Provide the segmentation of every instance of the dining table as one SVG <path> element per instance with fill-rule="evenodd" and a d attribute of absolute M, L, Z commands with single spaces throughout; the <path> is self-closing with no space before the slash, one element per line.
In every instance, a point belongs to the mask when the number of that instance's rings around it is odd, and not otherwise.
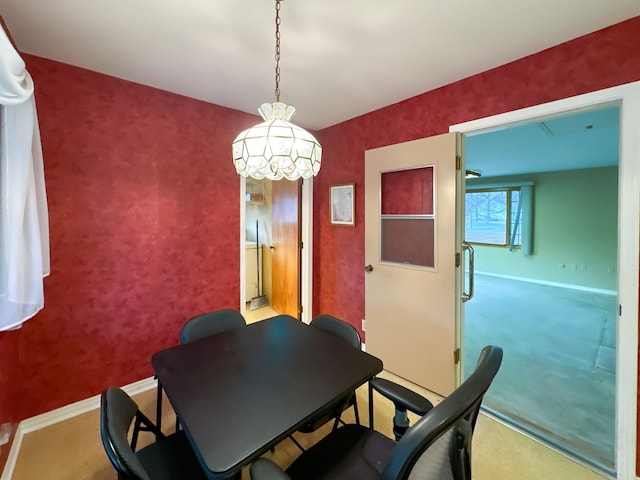
<path fill-rule="evenodd" d="M 196 341 L 168 348 L 154 354 L 151 360 L 152 366 L 176 414 L 179 424 L 186 434 L 204 469 L 214 478 L 232 478 L 239 475 L 240 469 L 273 448 L 329 405 L 348 394 L 382 371 L 383 365 L 381 360 L 317 328 L 312 327 L 289 315 L 278 315 L 240 328 L 212 335 Z"/>

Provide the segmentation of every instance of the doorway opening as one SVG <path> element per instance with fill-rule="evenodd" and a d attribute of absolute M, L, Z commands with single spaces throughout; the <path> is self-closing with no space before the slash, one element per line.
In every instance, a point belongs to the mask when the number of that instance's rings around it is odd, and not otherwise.
<path fill-rule="evenodd" d="M 281 313 L 273 308 L 272 255 L 273 250 L 272 235 L 273 181 L 266 179 L 259 180 L 248 178 L 245 184 L 245 206 L 244 237 L 246 242 L 245 249 L 245 280 L 244 284 L 245 300 L 243 314 L 249 324 Z"/>
<path fill-rule="evenodd" d="M 466 167 L 483 174 L 466 182 L 465 207 L 465 236 L 475 249 L 475 298 L 464 306 L 464 328 L 465 378 L 471 371 L 474 352 L 485 344 L 493 343 L 508 346 L 511 360 L 485 400 L 485 407 L 496 416 L 550 445 L 608 474 L 615 474 L 615 426 L 617 263 L 619 128 L 620 107 L 616 105 L 538 120 L 513 127 L 465 137 Z"/>
<path fill-rule="evenodd" d="M 539 436 L 534 437 L 581 463 L 585 463 L 602 472 L 609 473 L 617 472 L 618 478 L 626 478 L 635 472 L 637 365 L 638 246 L 637 241 L 639 233 L 636 219 L 640 210 L 637 188 L 633 185 L 638 177 L 638 160 L 640 156 L 640 143 L 637 139 L 639 128 L 640 82 L 625 85 L 478 120 L 450 127 L 450 131 L 465 133 L 468 141 L 473 135 L 491 132 L 534 121 L 543 123 L 560 117 L 613 107 L 619 110 L 619 163 L 617 171 L 609 172 L 617 186 L 617 225 L 615 229 L 617 253 L 615 267 L 605 266 L 605 277 L 612 274 L 615 278 L 615 287 L 597 286 L 587 292 L 591 298 L 600 293 L 608 294 L 617 293 L 615 304 L 615 323 L 603 327 L 601 331 L 604 342 L 598 345 L 595 361 L 600 367 L 613 368 L 615 379 L 614 397 L 615 413 L 613 468 L 586 459 Z M 588 263 L 565 263 L 559 260 L 554 268 L 578 275 L 587 276 L 591 270 Z M 561 348 L 554 351 L 552 346 L 536 352 L 535 362 L 550 352 L 557 356 L 563 353 Z M 579 419 L 585 433 L 590 434 L 595 430 L 591 417 Z M 602 193 L 602 185 L 608 181 L 603 176 L 590 196 L 597 199 Z M 604 357 L 612 336 L 616 337 L 613 359 Z M 559 395 L 566 403 L 565 408 L 569 408 L 571 394 L 581 394 L 572 389 Z M 577 177 L 568 174 L 565 183 L 568 189 L 575 188 Z M 463 320 L 459 326 L 461 331 L 461 344 L 466 336 L 467 321 Z M 519 380 L 519 388 L 529 381 L 524 373 Z M 529 436 L 533 436 L 527 428 L 511 425 Z M 545 391 L 547 400 L 556 394 L 552 391 Z M 472 307 L 468 303 L 463 312 L 464 317 Z M 590 257 L 588 261 L 598 263 L 598 257 Z M 551 287 L 565 286 L 549 282 Z M 528 338 L 520 338 L 519 342 L 527 342 Z M 583 236 L 581 242 L 591 240 Z M 512 323 L 517 322 L 518 318 L 511 318 Z M 539 388 L 544 390 L 544 384 L 538 384 Z M 578 250 L 585 245 L 575 245 Z M 599 204 L 591 210 L 601 208 Z M 536 248 L 534 232 L 534 254 Z M 562 225 L 555 228 L 562 230 Z"/>
<path fill-rule="evenodd" d="M 240 177 L 240 309 L 249 324 L 279 314 L 288 314 L 309 323 L 311 318 L 312 306 L 312 237 L 313 217 L 312 213 L 313 183 L 311 179 L 303 182 L 260 180 Z"/>

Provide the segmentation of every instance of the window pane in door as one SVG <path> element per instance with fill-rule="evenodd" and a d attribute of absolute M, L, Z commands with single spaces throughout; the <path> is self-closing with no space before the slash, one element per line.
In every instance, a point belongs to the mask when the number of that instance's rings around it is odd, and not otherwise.
<path fill-rule="evenodd" d="M 386 262 L 434 268 L 434 218 L 394 218 L 381 218 L 381 261 Z"/>
<path fill-rule="evenodd" d="M 385 262 L 433 268 L 435 255 L 434 243 L 434 168 L 432 165 L 415 168 L 381 173 L 381 184 L 380 255 L 381 261 Z"/>
<path fill-rule="evenodd" d="M 386 215 L 434 215 L 434 201 L 433 166 L 428 166 L 412 169 L 381 173 L 381 214 Z"/>

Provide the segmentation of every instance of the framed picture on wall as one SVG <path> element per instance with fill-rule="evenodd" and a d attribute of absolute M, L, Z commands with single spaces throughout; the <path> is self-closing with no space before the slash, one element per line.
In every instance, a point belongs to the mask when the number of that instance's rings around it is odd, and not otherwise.
<path fill-rule="evenodd" d="M 335 185 L 330 187 L 330 223 L 333 225 L 348 226 L 355 226 L 355 184 L 347 184 Z"/>

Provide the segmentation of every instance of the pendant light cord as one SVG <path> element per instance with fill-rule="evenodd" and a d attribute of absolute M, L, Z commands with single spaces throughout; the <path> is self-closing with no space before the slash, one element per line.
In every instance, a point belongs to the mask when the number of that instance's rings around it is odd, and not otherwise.
<path fill-rule="evenodd" d="M 276 5 L 275 20 L 275 90 L 276 102 L 262 104 L 258 110 L 264 121 L 257 125 L 240 133 L 232 143 L 233 163 L 239 175 L 260 179 L 279 180 L 285 178 L 292 181 L 317 175 L 321 165 L 322 148 L 313 135 L 302 128 L 289 122 L 296 110 L 293 106 L 284 104 L 280 100 L 280 61 L 281 57 L 280 42 L 280 12 L 282 0 L 274 0 Z"/>
<path fill-rule="evenodd" d="M 281 0 L 276 0 L 275 35 L 276 42 L 275 51 L 276 68 L 275 69 L 275 89 L 276 101 L 280 103 L 280 85 L 279 87 L 280 79 L 280 28 L 280 6 Z"/>

